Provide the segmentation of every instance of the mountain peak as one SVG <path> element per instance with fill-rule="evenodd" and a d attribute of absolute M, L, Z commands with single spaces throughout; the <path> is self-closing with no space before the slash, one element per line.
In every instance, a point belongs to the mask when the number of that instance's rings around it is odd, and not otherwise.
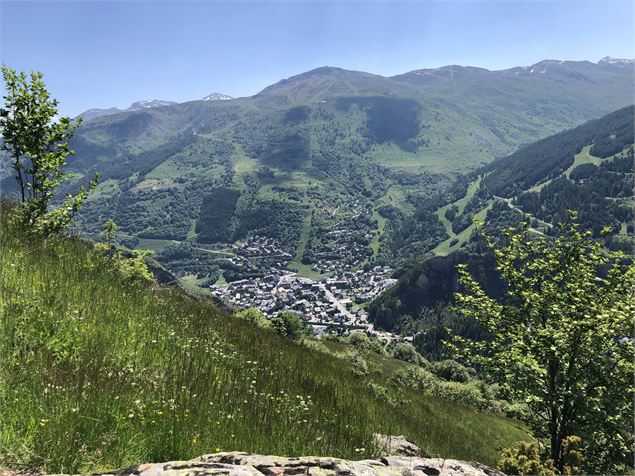
<path fill-rule="evenodd" d="M 202 98 L 202 101 L 213 101 L 224 100 L 228 100 L 235 99 L 232 97 L 221 93 L 215 92 L 214 92 Z"/>
<path fill-rule="evenodd" d="M 342 68 L 325 65 L 325 66 L 318 67 L 301 74 L 302 75 L 314 75 L 331 74 L 335 74 L 343 72 L 347 72 L 348 71 Z"/>
<path fill-rule="evenodd" d="M 145 100 L 137 101 L 131 104 L 127 111 L 133 111 L 157 107 L 167 106 L 177 104 L 176 102 L 159 100 Z"/>
<path fill-rule="evenodd" d="M 614 58 L 609 56 L 604 57 L 598 61 L 598 64 L 623 65 L 635 64 L 635 59 Z"/>
<path fill-rule="evenodd" d="M 281 80 L 274 84 L 267 87 L 258 93 L 258 96 L 272 94 L 282 95 L 289 99 L 303 99 L 310 98 L 314 100 L 328 96 L 360 94 L 361 90 L 366 94 L 385 94 L 388 79 L 382 76 L 365 72 L 351 70 L 330 66 L 322 66 Z"/>

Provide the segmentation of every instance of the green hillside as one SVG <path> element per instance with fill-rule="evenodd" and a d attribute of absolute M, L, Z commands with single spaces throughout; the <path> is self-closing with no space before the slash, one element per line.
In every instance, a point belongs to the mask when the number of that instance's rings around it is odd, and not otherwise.
<path fill-rule="evenodd" d="M 431 201 L 406 220 L 399 233 L 405 237 L 402 245 L 395 253 L 396 259 L 403 263 L 412 262 L 412 251 L 419 242 L 427 243 L 427 256 L 421 253 L 422 259 L 402 276 L 398 283 L 370 306 L 370 316 L 376 324 L 388 329 L 400 328 L 401 316 L 426 316 L 426 310 L 452 301 L 452 292 L 458 291 L 456 264 L 466 263 L 492 293 L 501 291 L 492 256 L 485 254 L 486 248 L 476 232 L 474 219 L 484 222 L 487 232 L 496 235 L 503 228 L 518 222 L 525 213 L 532 214 L 532 232 L 555 237 L 558 223 L 566 221 L 569 210 L 576 210 L 582 228 L 591 229 L 596 237 L 601 237 L 609 249 L 620 249 L 632 254 L 635 241 L 633 202 L 635 108 L 629 106 L 575 128 L 557 134 L 520 149 L 507 157 L 499 159 L 455 183 L 448 194 Z M 444 225 L 445 239 L 439 239 L 438 232 L 429 232 L 430 216 Z"/>
<path fill-rule="evenodd" d="M 99 170 L 101 183 L 85 208 L 77 227 L 83 233 L 94 234 L 108 217 L 117 222 L 124 245 L 141 248 L 149 239 L 159 251 L 178 242 L 228 245 L 256 234 L 274 239 L 294 258 L 287 266 L 309 275 L 318 256 L 339 245 L 325 234 L 342 221 L 364 234 L 365 249 L 354 256 L 354 268 L 388 259 L 398 221 L 447 188 L 455 175 L 468 173 L 531 142 L 631 103 L 633 64 L 545 61 L 529 67 L 498 71 L 456 66 L 415 71 L 391 78 L 325 66 L 270 85 L 255 96 L 227 101 L 197 101 L 100 117 L 82 125 L 72 145 L 77 152 L 72 161 L 78 180 Z M 259 269 L 226 270 L 224 261 L 209 261 L 194 270 L 198 280 L 258 275 Z M 188 270 L 163 256 L 163 263 L 181 276 L 193 271 L 196 258 L 190 250 Z M 10 169 L 0 166 L 3 194 L 14 185 Z M 442 234 L 443 224 L 435 220 L 430 226 Z M 428 246 L 428 242 L 412 247 L 417 254 Z M 231 198 L 216 199 L 230 189 Z M 332 257 L 344 262 L 343 254 Z"/>
<path fill-rule="evenodd" d="M 326 347 L 310 339 L 304 344 L 284 338 L 220 310 L 210 303 L 191 300 L 177 290 L 153 286 L 121 276 L 108 257 L 94 252 L 88 244 L 76 239 L 52 236 L 46 240 L 34 238 L 9 223 L 10 209 L 4 206 L 0 237 L 0 412 L 2 419 L 0 466 L 70 473 L 98 471 L 146 461 L 178 460 L 221 450 L 238 450 L 281 455 L 329 455 L 357 459 L 379 454 L 372 433 L 403 434 L 434 455 L 494 463 L 501 449 L 529 436 L 522 425 L 499 414 L 480 412 L 451 400 L 490 405 L 478 382 L 435 384 L 448 395 L 442 399 L 408 382 L 409 369 L 431 375 L 418 367 L 375 354 L 355 353 L 338 343 Z M 392 378 L 402 370 L 400 383 Z"/>

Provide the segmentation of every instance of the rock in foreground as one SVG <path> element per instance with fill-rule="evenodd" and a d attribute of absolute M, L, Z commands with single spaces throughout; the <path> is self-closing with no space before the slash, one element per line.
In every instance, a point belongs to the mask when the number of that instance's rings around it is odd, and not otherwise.
<path fill-rule="evenodd" d="M 498 471 L 477 463 L 449 459 L 396 456 L 383 457 L 378 460 L 353 461 L 327 457 L 310 457 L 290 458 L 258 455 L 240 452 L 226 452 L 206 455 L 187 461 L 176 461 L 164 463 L 144 464 L 121 469 L 117 471 L 105 474 L 116 476 L 190 476 L 216 475 L 239 476 L 310 475 L 315 476 L 418 476 L 430 475 L 449 476 L 505 476 Z"/>

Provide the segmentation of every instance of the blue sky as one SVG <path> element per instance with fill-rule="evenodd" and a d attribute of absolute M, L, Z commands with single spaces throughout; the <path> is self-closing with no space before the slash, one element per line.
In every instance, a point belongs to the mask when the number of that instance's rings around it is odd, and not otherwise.
<path fill-rule="evenodd" d="M 125 107 L 139 99 L 194 100 L 216 91 L 234 96 L 251 95 L 281 79 L 325 64 L 391 76 L 417 68 L 459 64 L 499 69 L 531 64 L 543 59 L 597 60 L 604 56 L 634 57 L 634 9 L 631 1 L 608 0 L 514 1 L 342 1 L 110 1 L 0 1 L 2 62 L 16 69 L 43 71 L 48 88 L 59 101 L 62 114 L 75 115 L 90 107 Z"/>

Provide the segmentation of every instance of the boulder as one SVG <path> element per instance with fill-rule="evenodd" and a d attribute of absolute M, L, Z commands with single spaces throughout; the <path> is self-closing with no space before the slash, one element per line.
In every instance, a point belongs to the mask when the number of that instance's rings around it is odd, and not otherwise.
<path fill-rule="evenodd" d="M 428 457 L 431 456 L 422 449 L 402 435 L 394 436 L 396 435 L 389 435 L 375 434 L 374 436 L 377 444 L 384 449 L 384 456 L 405 456 Z"/>

